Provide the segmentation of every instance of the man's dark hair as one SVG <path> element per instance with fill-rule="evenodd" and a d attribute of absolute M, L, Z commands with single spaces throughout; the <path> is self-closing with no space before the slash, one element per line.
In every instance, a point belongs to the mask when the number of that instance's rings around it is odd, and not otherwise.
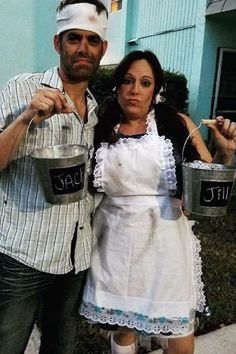
<path fill-rule="evenodd" d="M 104 11 L 106 12 L 107 18 L 108 16 L 108 12 L 104 4 L 99 0 L 62 0 L 59 4 L 57 8 L 57 11 L 61 11 L 62 9 L 68 5 L 76 4 L 81 3 L 86 3 L 91 4 L 96 6 L 96 10 L 98 14 L 99 14 Z"/>

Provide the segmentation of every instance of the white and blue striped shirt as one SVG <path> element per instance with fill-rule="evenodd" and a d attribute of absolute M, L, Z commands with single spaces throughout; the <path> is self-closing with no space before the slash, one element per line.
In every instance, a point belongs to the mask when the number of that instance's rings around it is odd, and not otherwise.
<path fill-rule="evenodd" d="M 79 202 L 62 205 L 54 205 L 46 202 L 32 159 L 28 154 L 37 147 L 44 147 L 49 145 L 68 144 L 79 144 L 82 132 L 82 122 L 75 113 L 70 114 L 58 114 L 36 126 L 32 126 L 26 138 L 21 143 L 11 163 L 4 171 L 0 172 L 0 252 L 8 255 L 25 264 L 41 271 L 56 274 L 67 273 L 75 267 L 76 272 L 81 271 L 88 268 L 90 262 L 91 242 L 90 218 L 95 203 L 93 198 L 88 192 L 86 197 Z M 62 82 L 58 74 L 58 70 L 56 67 L 44 73 L 24 74 L 11 79 L 6 87 L 0 94 L 0 131 L 6 128 L 29 104 L 36 89 L 45 86 L 56 88 L 63 90 Z M 94 127 L 97 122 L 95 110 L 97 103 L 88 90 L 87 92 L 88 120 L 83 129 L 83 143 L 92 146 L 94 135 Z M 78 232 L 76 241 L 74 267 L 71 260 L 71 246 L 77 220 L 78 222 Z"/>

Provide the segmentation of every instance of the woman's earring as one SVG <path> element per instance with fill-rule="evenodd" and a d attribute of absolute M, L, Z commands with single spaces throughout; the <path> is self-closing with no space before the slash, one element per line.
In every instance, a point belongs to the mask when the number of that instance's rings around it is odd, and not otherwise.
<path fill-rule="evenodd" d="M 156 104 L 156 105 L 160 102 L 165 102 L 166 100 L 161 94 L 164 90 L 162 86 L 160 90 L 158 93 L 154 98 L 154 104 Z"/>
<path fill-rule="evenodd" d="M 154 104 L 156 104 L 157 105 L 160 101 L 161 103 L 161 98 L 160 94 L 157 94 L 154 98 Z"/>
<path fill-rule="evenodd" d="M 154 104 L 156 104 L 156 105 L 160 102 L 164 102 L 167 100 L 165 98 L 158 93 L 154 98 Z"/>

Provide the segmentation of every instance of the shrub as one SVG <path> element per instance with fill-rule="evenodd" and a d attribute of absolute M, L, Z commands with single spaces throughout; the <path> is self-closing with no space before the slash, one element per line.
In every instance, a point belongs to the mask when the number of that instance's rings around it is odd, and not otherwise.
<path fill-rule="evenodd" d="M 100 68 L 95 74 L 92 79 L 91 79 L 89 84 L 89 88 L 95 97 L 99 105 L 100 104 L 104 101 L 104 99 L 112 94 L 112 88 L 113 90 L 112 81 L 112 77 L 114 70 L 115 69 Z"/>
<path fill-rule="evenodd" d="M 166 85 L 165 97 L 167 101 L 177 109 L 177 111 L 184 113 L 187 113 L 188 101 L 189 92 L 187 86 L 187 80 L 185 76 L 183 74 L 166 71 L 164 73 L 165 77 Z"/>

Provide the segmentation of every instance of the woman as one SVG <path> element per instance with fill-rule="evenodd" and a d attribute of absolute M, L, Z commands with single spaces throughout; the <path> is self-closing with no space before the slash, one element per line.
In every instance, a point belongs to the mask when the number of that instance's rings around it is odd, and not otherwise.
<path fill-rule="evenodd" d="M 91 267 L 87 280 L 80 313 L 87 318 L 97 322 L 118 325 L 119 329 L 112 335 L 112 353 L 122 353 L 133 354 L 137 352 L 137 348 L 135 331 L 150 334 L 156 334 L 168 339 L 168 348 L 163 352 L 170 354 L 191 354 L 194 350 L 193 338 L 195 310 L 201 311 L 204 307 L 205 300 L 201 278 L 201 263 L 199 255 L 200 243 L 193 234 L 181 207 L 181 153 L 185 140 L 195 126 L 187 116 L 178 113 L 165 102 L 158 102 L 158 95 L 164 83 L 163 72 L 156 56 L 148 51 L 136 51 L 127 55 L 117 68 L 114 77 L 117 96 L 103 107 L 96 133 L 96 146 L 100 146 L 96 153 L 96 164 L 94 172 L 94 184 L 98 191 L 104 192 L 104 196 L 96 211 L 93 222 L 94 244 Z M 214 161 L 230 164 L 235 150 L 236 132 L 236 124 L 222 118 L 217 119 L 217 125 L 210 126 L 214 134 L 217 151 Z M 198 158 L 212 163 L 213 160 L 198 131 L 193 134 L 192 142 L 186 146 L 185 157 L 188 162 Z"/>

